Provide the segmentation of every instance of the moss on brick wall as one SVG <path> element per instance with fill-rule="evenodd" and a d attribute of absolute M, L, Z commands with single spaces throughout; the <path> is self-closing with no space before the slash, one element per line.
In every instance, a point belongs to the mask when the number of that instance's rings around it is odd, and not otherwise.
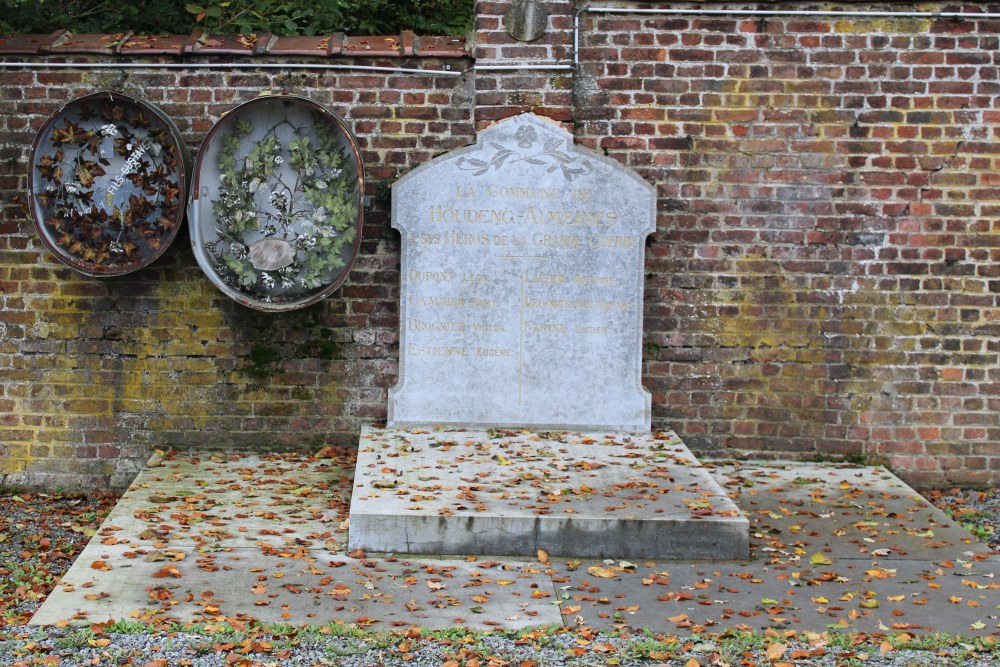
<path fill-rule="evenodd" d="M 0 146 L 8 158 L 0 167 L 4 233 L 0 238 L 0 418 L 0 482 L 124 485 L 154 448 L 201 446 L 240 448 L 312 448 L 325 444 L 353 444 L 361 422 L 384 419 L 386 388 L 393 383 L 398 335 L 398 235 L 388 227 L 386 191 L 392 180 L 436 154 L 474 141 L 466 78 L 347 72 L 333 75 L 237 72 L 178 72 L 151 67 L 96 75 L 85 70 L 15 72 L 16 87 L 0 86 Z M 213 123 L 230 108 L 282 83 L 294 82 L 294 91 L 324 104 L 345 118 L 359 138 L 373 202 L 366 212 L 362 249 L 350 277 L 332 298 L 300 311 L 272 315 L 243 308 L 220 293 L 198 269 L 185 231 L 161 260 L 136 273 L 104 280 L 86 277 L 60 265 L 39 243 L 23 208 L 28 152 L 34 130 L 66 100 L 101 89 L 110 79 L 159 107 L 176 122 L 193 151 Z"/>

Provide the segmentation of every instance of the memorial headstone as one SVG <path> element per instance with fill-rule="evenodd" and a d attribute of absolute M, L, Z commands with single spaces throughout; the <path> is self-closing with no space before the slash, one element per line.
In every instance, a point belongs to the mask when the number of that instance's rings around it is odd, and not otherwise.
<path fill-rule="evenodd" d="M 641 385 L 642 307 L 644 238 L 655 229 L 655 192 L 652 186 L 611 159 L 573 145 L 572 136 L 552 122 L 527 114 L 483 130 L 476 145 L 443 156 L 401 178 L 393 187 L 393 225 L 402 233 L 400 379 L 389 401 L 389 426 L 437 425 L 512 426 L 649 431 L 651 398 Z"/>
<path fill-rule="evenodd" d="M 351 507 L 350 546 L 375 552 L 534 555 L 538 549 L 559 555 L 636 558 L 746 558 L 748 551 L 748 521 L 673 432 L 650 434 L 650 397 L 641 384 L 643 260 L 646 236 L 656 228 L 655 189 L 613 160 L 573 144 L 573 136 L 551 121 L 526 113 L 485 129 L 476 144 L 441 156 L 400 179 L 393 187 L 392 223 L 402 235 L 399 381 L 389 393 L 387 428 L 363 428 Z"/>

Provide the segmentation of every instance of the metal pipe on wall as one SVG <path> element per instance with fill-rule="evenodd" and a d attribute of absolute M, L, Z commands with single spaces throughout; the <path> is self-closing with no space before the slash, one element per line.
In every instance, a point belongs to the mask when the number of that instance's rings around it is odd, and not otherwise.
<path fill-rule="evenodd" d="M 450 76 L 463 76 L 463 71 L 444 69 L 427 69 L 378 66 L 320 63 L 168 63 L 100 62 L 32 62 L 18 61 L 8 62 L 0 61 L 0 67 L 23 68 L 66 68 L 89 69 L 155 68 L 178 69 L 223 69 L 232 70 L 255 69 L 286 69 L 301 70 L 305 69 L 366 71 L 415 74 L 428 74 Z"/>

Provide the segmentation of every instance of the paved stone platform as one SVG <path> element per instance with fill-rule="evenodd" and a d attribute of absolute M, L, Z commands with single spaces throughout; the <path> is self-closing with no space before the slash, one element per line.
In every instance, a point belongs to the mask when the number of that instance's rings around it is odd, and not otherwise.
<path fill-rule="evenodd" d="M 384 630 L 413 625 L 439 629 L 458 625 L 484 629 L 560 624 L 673 633 L 718 632 L 728 628 L 930 633 L 949 632 L 970 636 L 1000 635 L 1000 558 L 885 469 L 825 464 L 706 463 L 707 470 L 750 520 L 750 560 L 735 562 L 549 558 L 516 559 L 487 556 L 482 550 L 461 558 L 376 556 L 347 549 L 347 517 L 354 465 L 349 452 L 313 458 L 293 455 L 270 456 L 201 452 L 153 457 L 33 619 L 32 624 L 89 623 L 114 619 L 213 621 L 250 617 L 269 622 L 304 624 L 338 621 Z"/>
<path fill-rule="evenodd" d="M 361 435 L 350 516 L 350 546 L 371 551 L 419 554 L 462 554 L 474 552 L 531 557 L 539 550 L 558 556 L 673 559 L 747 559 L 749 552 L 748 521 L 677 436 L 670 432 L 653 435 L 514 431 L 391 429 L 365 427 Z"/>

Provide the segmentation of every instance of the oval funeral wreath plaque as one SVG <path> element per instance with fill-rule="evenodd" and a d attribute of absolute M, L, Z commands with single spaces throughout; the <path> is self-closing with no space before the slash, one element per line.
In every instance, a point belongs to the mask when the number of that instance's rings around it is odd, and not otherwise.
<path fill-rule="evenodd" d="M 119 93 L 101 92 L 76 99 L 61 108 L 42 125 L 32 146 L 28 178 L 33 223 L 42 242 L 63 263 L 89 276 L 121 275 L 142 268 L 159 257 L 170 245 L 182 224 L 186 185 L 186 149 L 174 124 L 154 106 Z"/>
<path fill-rule="evenodd" d="M 315 102 L 295 96 L 268 96 L 249 101 L 230 112 L 211 129 L 197 157 L 193 188 L 188 210 L 192 244 L 200 267 L 217 287 L 239 303 L 261 311 L 282 311 L 304 307 L 325 298 L 344 282 L 356 256 L 360 242 L 362 217 L 363 170 L 356 141 L 342 119 Z"/>

